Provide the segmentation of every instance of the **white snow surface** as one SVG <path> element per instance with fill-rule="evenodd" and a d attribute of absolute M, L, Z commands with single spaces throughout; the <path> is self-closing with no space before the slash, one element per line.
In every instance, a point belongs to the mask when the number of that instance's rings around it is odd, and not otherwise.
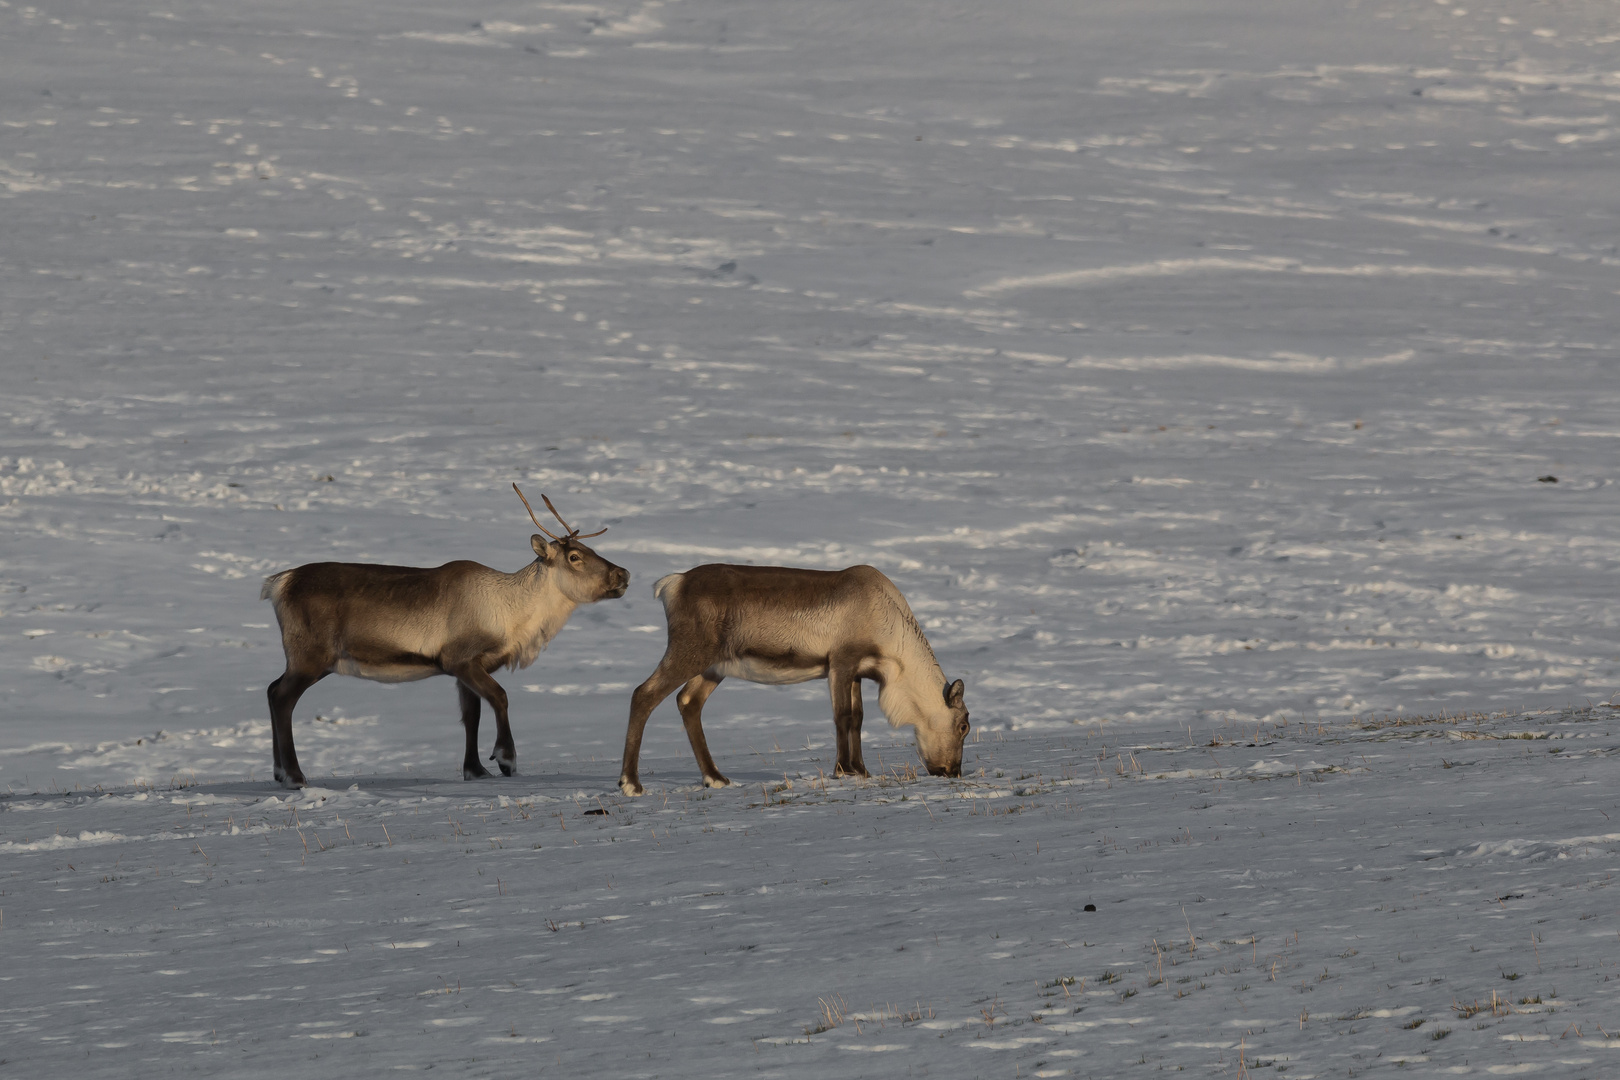
<path fill-rule="evenodd" d="M 1266 725 L 979 736 L 967 749 L 964 780 L 914 780 L 908 744 L 869 739 L 873 780 L 828 779 L 829 752 L 757 742 L 758 753 L 728 755 L 733 788 L 704 790 L 688 762 L 666 762 L 641 800 L 616 795 L 617 762 L 603 760 L 474 783 L 442 776 L 370 775 L 287 793 L 247 780 L 0 797 L 0 1039 L 9 1075 L 131 1076 L 178 1068 L 232 1076 L 372 1075 L 431 1068 L 465 1076 L 1114 1076 L 1183 1069 L 1198 1075 L 1346 1076 L 1352 1073 L 1614 1075 L 1620 925 L 1610 893 L 1620 869 L 1620 732 L 1615 709 L 1585 708 L 1538 716 Z"/>
<path fill-rule="evenodd" d="M 1612 4 L 1155 2 L 420 3 L 0 1 L 0 1032 L 0 1074 L 361 1073 L 432 1066 L 474 1075 L 1122 1075 L 1131 1065 L 1300 1077 L 1386 1069 L 1606 1076 L 1620 923 L 1603 897 L 1620 848 L 1610 696 L 1620 689 L 1615 463 L 1620 437 L 1620 42 Z M 870 709 L 866 755 L 888 779 L 823 783 L 832 735 L 824 687 L 724 686 L 706 708 L 711 748 L 738 788 L 705 793 L 671 704 L 648 727 L 641 801 L 614 788 L 628 696 L 664 645 L 652 580 L 703 561 L 879 566 L 905 591 L 950 678 L 963 677 L 976 731 L 963 781 L 912 778 L 916 753 Z M 509 483 L 547 494 L 634 578 L 628 597 L 583 609 L 531 669 L 498 675 L 511 693 L 522 776 L 465 784 L 449 681 L 390 687 L 333 677 L 306 694 L 294 729 L 311 790 L 273 789 L 264 689 L 282 663 L 261 576 L 306 561 L 523 564 L 530 530 Z"/>

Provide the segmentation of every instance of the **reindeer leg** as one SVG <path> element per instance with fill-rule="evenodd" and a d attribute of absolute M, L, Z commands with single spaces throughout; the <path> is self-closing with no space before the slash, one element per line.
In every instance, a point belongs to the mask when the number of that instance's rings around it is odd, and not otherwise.
<path fill-rule="evenodd" d="M 503 775 L 514 775 L 516 762 L 515 745 L 509 725 L 507 696 L 503 688 L 477 664 L 466 664 L 452 672 L 459 683 L 471 689 L 476 696 L 488 702 L 495 715 L 497 730 L 494 759 L 498 762 Z M 468 732 L 468 754 L 464 761 L 464 778 L 471 779 L 491 775 L 477 763 L 476 716 Z M 469 762 L 474 770 L 469 775 Z M 464 705 L 464 725 L 467 716 Z"/>
<path fill-rule="evenodd" d="M 845 725 L 842 721 L 835 703 L 833 720 L 835 729 L 835 756 L 833 768 L 833 777 L 840 777 L 846 774 L 844 763 L 849 760 L 848 733 Z M 835 695 L 834 682 L 829 671 L 829 695 Z"/>
<path fill-rule="evenodd" d="M 497 733 L 490 760 L 496 761 L 503 775 L 510 776 L 517 774 L 515 742 L 509 723 L 506 707 L 507 700 L 504 691 L 494 679 L 491 671 L 489 681 L 494 690 L 501 694 L 501 705 L 497 707 Z"/>
<path fill-rule="evenodd" d="M 721 677 L 715 677 L 706 673 L 697 675 L 688 681 L 677 696 L 677 703 L 687 735 L 704 778 L 705 787 L 728 787 L 730 782 L 717 768 L 708 749 L 701 723 L 701 714 L 704 703 L 722 681 Z"/>
<path fill-rule="evenodd" d="M 293 741 L 291 723 L 292 712 L 303 693 L 323 677 L 325 672 L 313 675 L 288 669 L 266 689 L 271 716 L 274 769 L 275 780 L 288 788 L 302 788 L 308 784 L 299 765 Z"/>
<path fill-rule="evenodd" d="M 861 685 L 861 680 L 857 677 L 851 677 L 851 708 L 847 737 L 850 759 L 855 774 L 863 777 L 869 775 L 863 759 L 862 748 L 862 727 L 864 718 Z"/>
<path fill-rule="evenodd" d="M 837 756 L 834 775 L 868 775 L 859 761 L 859 730 L 853 718 L 852 704 L 858 691 L 854 665 L 834 656 L 829 664 L 828 678 L 837 742 Z"/>
<path fill-rule="evenodd" d="M 486 778 L 491 775 L 480 762 L 477 738 L 482 704 L 479 694 L 465 682 L 457 678 L 457 684 L 461 715 L 466 741 L 463 766 L 464 780 Z"/>
<path fill-rule="evenodd" d="M 688 669 L 683 671 L 679 660 L 673 659 L 671 651 L 666 653 L 658 668 L 633 692 L 632 696 L 619 787 L 626 796 L 638 796 L 645 792 L 639 780 L 639 753 L 644 730 L 652 712 L 669 694 L 692 678 L 698 672 Z"/>
<path fill-rule="evenodd" d="M 274 781 L 279 784 L 283 781 L 285 774 L 282 761 L 282 750 L 279 726 L 275 721 L 275 712 L 278 693 L 286 673 L 270 683 L 267 689 L 267 696 L 271 717 L 271 726 Z"/>

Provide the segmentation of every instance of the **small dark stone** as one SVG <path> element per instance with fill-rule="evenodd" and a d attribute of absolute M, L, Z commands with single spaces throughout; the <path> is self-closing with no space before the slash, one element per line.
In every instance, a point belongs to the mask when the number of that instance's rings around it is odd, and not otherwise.
<path fill-rule="evenodd" d="M 1557 483 L 1558 481 L 1557 477 L 1549 474 L 1538 477 L 1538 482 L 1547 483 Z"/>
<path fill-rule="evenodd" d="M 608 813 L 607 809 L 599 808 L 584 811 L 584 816 L 590 816 L 594 815 L 601 816 L 606 816 Z"/>
<path fill-rule="evenodd" d="M 1097 909 L 1095 904 L 1089 903 L 1085 905 L 1083 910 L 1087 912 L 1095 912 Z"/>

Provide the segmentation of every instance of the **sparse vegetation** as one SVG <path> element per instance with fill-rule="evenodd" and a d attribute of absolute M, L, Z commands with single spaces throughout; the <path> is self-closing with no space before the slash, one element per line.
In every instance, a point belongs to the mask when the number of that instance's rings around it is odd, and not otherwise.
<path fill-rule="evenodd" d="M 804 1030 L 807 1035 L 819 1034 L 842 1025 L 848 1017 L 848 1008 L 845 999 L 839 994 L 824 998 L 818 998 L 818 1015 L 816 1023 Z"/>

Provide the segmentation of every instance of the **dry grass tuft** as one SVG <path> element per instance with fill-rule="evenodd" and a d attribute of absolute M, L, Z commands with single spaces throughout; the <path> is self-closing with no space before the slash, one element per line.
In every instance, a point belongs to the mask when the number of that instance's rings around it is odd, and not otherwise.
<path fill-rule="evenodd" d="M 1497 992 L 1492 990 L 1489 1002 L 1482 1002 L 1478 1000 L 1466 1004 L 1453 1001 L 1452 1008 L 1459 1018 L 1464 1020 L 1469 1019 L 1480 1013 L 1488 1011 L 1494 1017 L 1506 1016 L 1516 1012 L 1508 998 L 1499 996 Z"/>
<path fill-rule="evenodd" d="M 827 998 L 818 998 L 819 1016 L 815 1026 L 806 1028 L 805 1032 L 809 1035 L 818 1034 L 840 1026 L 850 1017 L 847 1003 L 841 995 L 833 995 Z"/>

